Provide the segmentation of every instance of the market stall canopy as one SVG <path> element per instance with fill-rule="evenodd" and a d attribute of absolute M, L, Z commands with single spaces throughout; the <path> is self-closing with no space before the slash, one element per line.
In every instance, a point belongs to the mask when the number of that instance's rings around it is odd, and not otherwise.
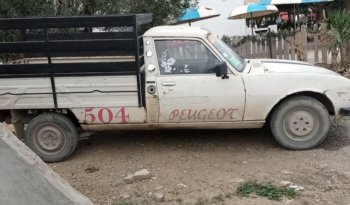
<path fill-rule="evenodd" d="M 265 5 L 272 5 L 270 4 L 276 5 L 291 4 L 295 4 L 312 3 L 323 3 L 332 2 L 335 0 L 261 0 L 257 3 Z"/>
<path fill-rule="evenodd" d="M 229 19 L 234 19 L 232 20 L 239 19 L 250 19 L 254 18 L 259 17 L 270 15 L 278 12 L 279 11 L 277 7 L 273 5 L 272 5 L 253 4 L 255 3 L 247 5 L 238 7 L 233 10 L 228 18 Z M 253 26 L 251 26 L 251 33 L 252 37 L 254 35 Z"/>
<path fill-rule="evenodd" d="M 278 12 L 278 8 L 276 6 L 272 5 L 251 4 L 247 5 L 238 7 L 233 10 L 228 18 L 229 19 L 246 19 L 260 17 L 270 15 Z"/>
<path fill-rule="evenodd" d="M 315 3 L 325 3 L 332 2 L 335 0 L 259 0 L 258 4 L 267 5 L 272 5 L 270 4 L 277 5 L 288 5 L 293 4 L 294 6 L 294 13 L 296 14 L 300 12 L 297 12 L 296 6 L 299 6 L 300 4 Z M 296 22 L 298 21 L 294 21 L 294 29 L 296 29 Z M 300 18 L 299 15 L 297 15 L 298 19 Z M 298 22 L 300 22 L 299 19 Z M 300 27 L 300 24 L 299 25 Z"/>
<path fill-rule="evenodd" d="M 220 13 L 217 11 L 211 8 L 207 7 L 195 7 L 191 8 L 188 8 L 184 10 L 182 14 L 177 20 L 176 24 L 187 23 L 187 22 L 189 23 L 205 19 L 216 17 L 220 16 Z"/>

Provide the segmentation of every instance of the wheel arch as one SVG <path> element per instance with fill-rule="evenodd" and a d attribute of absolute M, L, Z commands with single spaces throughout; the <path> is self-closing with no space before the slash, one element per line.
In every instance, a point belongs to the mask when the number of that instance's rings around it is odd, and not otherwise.
<path fill-rule="evenodd" d="M 10 110 L 0 110 L 0 122 L 5 122 L 10 123 L 11 115 Z"/>
<path fill-rule="evenodd" d="M 21 111 L 22 116 L 25 117 L 25 124 L 30 123 L 28 122 L 37 116 L 44 113 L 54 113 L 61 114 L 67 117 L 73 122 L 76 127 L 80 127 L 80 125 L 79 121 L 73 112 L 69 109 L 56 109 L 58 110 L 51 109 L 53 110 L 45 109 L 20 109 L 17 111 Z M 0 122 L 4 122 L 5 121 L 10 124 L 12 116 L 11 115 L 11 110 L 0 110 Z"/>
<path fill-rule="evenodd" d="M 79 128 L 81 126 L 79 121 L 75 114 L 69 109 L 67 109 L 67 111 L 65 115 L 72 121 L 77 128 Z"/>
<path fill-rule="evenodd" d="M 318 92 L 308 91 L 301 91 L 303 92 L 299 92 L 288 95 L 278 101 L 273 107 L 270 111 L 265 120 L 267 121 L 265 122 L 270 122 L 271 118 L 272 115 L 278 106 L 282 103 L 294 97 L 301 96 L 305 96 L 313 98 L 317 100 L 322 104 L 324 105 L 330 115 L 335 115 L 335 108 L 331 100 L 324 94 Z"/>

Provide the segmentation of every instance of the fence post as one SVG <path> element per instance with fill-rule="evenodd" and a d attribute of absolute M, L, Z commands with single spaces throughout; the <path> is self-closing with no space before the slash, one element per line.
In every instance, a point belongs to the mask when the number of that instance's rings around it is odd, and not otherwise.
<path fill-rule="evenodd" d="M 319 38 L 318 34 L 315 34 L 314 37 L 314 46 L 315 54 L 314 56 L 315 60 L 315 64 L 319 63 L 319 44 L 320 46 L 319 42 Z"/>
<path fill-rule="evenodd" d="M 251 40 L 247 40 L 245 45 L 246 51 L 246 58 L 251 58 Z"/>
<path fill-rule="evenodd" d="M 272 45 L 271 45 L 272 43 L 271 38 L 273 37 L 268 37 L 265 42 L 266 50 L 266 58 L 268 58 L 272 59 Z"/>
<path fill-rule="evenodd" d="M 262 49 L 262 47 L 261 43 L 262 45 L 262 40 L 258 39 L 257 42 L 257 53 L 256 58 L 262 58 L 262 51 L 263 53 Z"/>
<path fill-rule="evenodd" d="M 282 59 L 282 51 L 283 53 L 282 49 L 283 51 L 282 44 L 282 38 L 279 34 L 277 38 L 278 40 L 278 50 L 277 51 L 278 59 Z"/>
<path fill-rule="evenodd" d="M 258 42 L 254 39 L 252 39 L 252 53 L 251 58 L 256 58 L 257 52 L 257 47 L 256 44 Z"/>
<path fill-rule="evenodd" d="M 288 60 L 291 58 L 289 57 L 290 51 L 290 38 L 289 36 L 285 38 L 284 39 L 284 59 Z"/>
<path fill-rule="evenodd" d="M 243 58 L 244 56 L 244 59 L 246 55 L 245 52 L 244 47 L 245 46 L 241 45 L 238 47 L 240 48 L 240 52 Z"/>
<path fill-rule="evenodd" d="M 297 30 L 295 34 L 295 41 L 294 41 L 296 57 L 296 60 L 301 61 L 302 61 L 304 57 L 303 53 L 302 38 L 302 32 L 299 30 Z"/>
<path fill-rule="evenodd" d="M 301 27 L 302 31 L 302 36 L 301 34 L 302 40 L 302 47 L 303 57 L 303 61 L 307 62 L 308 56 L 307 38 L 307 27 L 308 26 L 304 25 Z"/>
<path fill-rule="evenodd" d="M 331 56 L 332 56 L 331 60 L 331 64 L 337 64 L 337 58 L 338 54 L 337 56 L 338 53 L 336 48 L 334 47 L 332 47 L 331 52 Z"/>
<path fill-rule="evenodd" d="M 315 64 L 319 63 L 319 34 L 317 33 L 318 29 L 318 27 L 316 23 L 314 26 L 314 32 L 316 32 L 313 36 L 314 41 L 314 45 L 315 55 L 314 53 Z"/>
<path fill-rule="evenodd" d="M 271 41 L 270 39 L 271 43 L 271 58 L 273 59 L 277 59 L 276 46 L 276 37 L 271 37 Z"/>
<path fill-rule="evenodd" d="M 291 53 L 291 60 L 295 60 L 296 59 L 295 56 L 295 49 L 296 51 L 295 44 L 295 38 L 294 40 L 295 36 L 291 36 L 290 39 Z"/>
<path fill-rule="evenodd" d="M 246 51 L 245 44 L 242 44 L 240 45 L 242 52 L 241 56 L 242 55 L 244 58 L 248 58 L 247 57 Z"/>
<path fill-rule="evenodd" d="M 239 46 L 235 48 L 238 53 L 242 56 L 244 56 L 241 54 L 243 54 L 242 50 L 242 46 L 240 44 Z"/>
<path fill-rule="evenodd" d="M 326 37 L 327 33 L 327 24 L 325 23 L 321 23 L 320 28 L 320 41 L 319 41 L 321 45 L 320 45 L 322 57 L 322 63 L 328 64 L 328 41 Z"/>
<path fill-rule="evenodd" d="M 322 51 L 322 63 L 326 63 L 327 65 L 327 57 L 328 59 L 327 55 L 328 51 L 327 53 L 328 47 L 327 49 L 327 45 L 324 41 L 324 44 L 323 42 L 321 47 Z"/>
<path fill-rule="evenodd" d="M 262 43 L 262 58 L 269 58 L 269 48 L 267 44 L 267 40 L 266 39 L 264 40 L 263 38 Z"/>

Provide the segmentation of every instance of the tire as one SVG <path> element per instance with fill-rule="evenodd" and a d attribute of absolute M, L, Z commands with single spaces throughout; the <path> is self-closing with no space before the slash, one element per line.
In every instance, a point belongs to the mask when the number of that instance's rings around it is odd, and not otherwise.
<path fill-rule="evenodd" d="M 312 149 L 320 145 L 326 139 L 330 126 L 330 117 L 328 112 L 324 105 L 314 98 L 303 96 L 298 97 L 294 97 L 286 101 L 281 103 L 273 113 L 270 124 L 272 133 L 278 143 L 287 149 L 298 150 Z"/>
<path fill-rule="evenodd" d="M 28 125 L 26 129 L 25 141 L 28 147 L 38 155 L 43 161 L 48 162 L 59 162 L 64 160 L 71 156 L 75 150 L 77 146 L 78 142 L 78 134 L 77 130 L 75 126 L 70 119 L 63 115 L 55 113 L 46 113 L 38 116 L 32 119 Z"/>

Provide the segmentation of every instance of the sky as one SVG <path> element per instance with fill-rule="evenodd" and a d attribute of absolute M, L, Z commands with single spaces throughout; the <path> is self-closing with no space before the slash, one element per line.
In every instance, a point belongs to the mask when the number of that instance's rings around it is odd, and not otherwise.
<path fill-rule="evenodd" d="M 199 0 L 199 6 L 206 6 L 216 10 L 221 14 L 220 16 L 215 18 L 200 21 L 192 24 L 193 26 L 197 26 L 209 29 L 210 30 L 220 36 L 225 35 L 231 36 L 238 35 L 243 35 L 247 34 L 248 30 L 246 30 L 245 21 L 243 20 L 229 20 L 227 19 L 232 10 L 237 7 L 244 5 L 244 0 Z"/>

